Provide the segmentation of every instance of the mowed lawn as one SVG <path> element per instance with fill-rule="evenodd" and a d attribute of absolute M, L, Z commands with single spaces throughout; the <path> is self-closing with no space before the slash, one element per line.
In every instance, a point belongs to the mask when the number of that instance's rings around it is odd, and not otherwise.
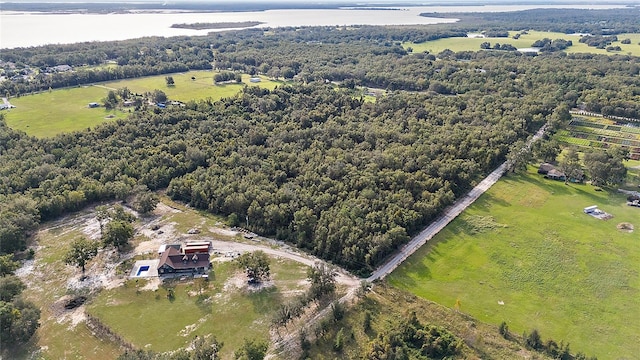
<path fill-rule="evenodd" d="M 142 93 L 159 89 L 166 93 L 169 99 L 185 102 L 192 100 L 200 100 L 210 98 L 214 100 L 232 96 L 240 92 L 245 85 L 254 86 L 259 86 L 270 89 L 284 82 L 273 81 L 265 77 L 260 77 L 262 82 L 256 83 L 251 83 L 249 75 L 244 74 L 242 77 L 242 83 L 214 84 L 213 77 L 219 72 L 209 71 L 190 71 L 192 72 L 170 74 L 131 79 L 103 83 L 99 84 L 112 89 L 122 88 L 126 87 L 130 90 L 137 93 Z M 170 86 L 166 84 L 166 76 L 171 76 L 174 80 L 174 85 Z"/>
<path fill-rule="evenodd" d="M 511 37 L 519 32 L 511 31 L 508 38 L 474 38 L 462 37 L 444 38 L 417 44 L 410 42 L 402 43 L 405 48 L 411 47 L 415 53 L 427 51 L 433 54 L 437 54 L 447 49 L 457 52 L 462 51 L 476 51 L 480 50 L 480 45 L 484 42 L 489 42 L 493 48 L 496 43 L 505 44 L 510 44 L 517 48 L 530 48 L 535 41 L 546 38 L 571 40 L 573 45 L 564 51 L 568 53 L 582 53 L 605 54 L 612 55 L 616 54 L 640 56 L 640 34 L 623 34 L 617 35 L 619 40 L 610 46 L 620 46 L 623 51 L 612 52 L 608 52 L 604 49 L 598 49 L 579 42 L 580 36 L 553 32 L 528 31 L 528 34 L 521 35 L 518 40 Z M 631 40 L 631 44 L 621 44 L 620 41 L 627 38 Z"/>
<path fill-rule="evenodd" d="M 640 209 L 625 205 L 626 197 L 618 193 L 596 192 L 591 185 L 571 185 L 544 179 L 531 167 L 528 174 L 506 176 L 389 277 L 389 282 L 393 285 L 452 308 L 459 299 L 459 310 L 483 321 L 497 325 L 504 320 L 515 335 L 538 328 L 544 340 L 570 342 L 573 352 L 579 351 L 605 359 L 633 359 L 640 353 L 640 213 Z M 604 222 L 583 213 L 583 207 L 596 205 L 615 216 Z M 632 223 L 636 229 L 634 233 L 621 232 L 616 226 L 622 222 Z"/>
<path fill-rule="evenodd" d="M 250 83 L 250 75 L 243 75 L 243 83 L 215 85 L 212 77 L 217 73 L 210 71 L 195 71 L 191 72 L 171 74 L 101 83 L 79 87 L 60 89 L 10 99 L 11 104 L 17 107 L 4 112 L 7 123 L 11 128 L 23 131 L 30 135 L 38 137 L 51 137 L 61 133 L 85 130 L 104 122 L 127 117 L 131 109 L 107 111 L 104 107 L 89 108 L 88 104 L 92 102 L 102 103 L 109 91 L 126 87 L 134 92 L 139 93 L 151 92 L 158 89 L 166 93 L 170 100 L 175 100 L 185 102 L 192 100 L 200 100 L 209 98 L 216 100 L 237 94 L 245 85 L 262 87 L 272 89 L 283 82 L 275 81 L 262 76 L 260 83 Z M 172 76 L 175 83 L 172 87 L 166 85 L 166 76 Z"/>
<path fill-rule="evenodd" d="M 17 107 L 4 112 L 7 125 L 11 128 L 25 132 L 30 135 L 38 137 L 49 137 L 61 133 L 76 131 L 91 128 L 103 122 L 126 117 L 127 113 L 120 111 L 108 111 L 103 107 L 89 108 L 88 104 L 92 102 L 101 103 L 108 93 L 107 89 L 91 86 L 59 89 L 32 95 L 23 96 L 10 99 L 11 104 Z"/>

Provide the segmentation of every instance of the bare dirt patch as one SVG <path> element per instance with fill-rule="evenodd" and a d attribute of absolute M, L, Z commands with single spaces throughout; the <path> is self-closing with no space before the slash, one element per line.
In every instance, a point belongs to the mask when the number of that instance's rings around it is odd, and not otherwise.
<path fill-rule="evenodd" d="M 617 228 L 621 231 L 630 233 L 634 231 L 634 225 L 630 223 L 626 222 L 622 222 L 617 225 Z"/>

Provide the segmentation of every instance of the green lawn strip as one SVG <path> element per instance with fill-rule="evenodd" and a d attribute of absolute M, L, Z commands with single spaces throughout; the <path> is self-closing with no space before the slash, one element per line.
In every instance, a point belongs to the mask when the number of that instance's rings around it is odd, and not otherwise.
<path fill-rule="evenodd" d="M 506 321 L 514 332 L 519 333 L 537 328 L 545 339 L 570 342 L 573 348 L 602 358 L 631 357 L 640 352 L 639 342 L 628 340 L 640 334 L 640 271 L 637 266 L 640 260 L 640 244 L 636 233 L 622 233 L 615 226 L 624 221 L 640 227 L 639 210 L 625 205 L 625 196 L 616 193 L 596 192 L 589 185 L 571 185 L 544 179 L 531 168 L 527 175 L 511 175 L 499 182 L 426 246 L 390 276 L 389 283 L 451 308 L 460 299 L 461 310 L 483 321 L 494 324 Z M 583 214 L 582 208 L 595 204 L 616 217 L 605 222 Z M 478 231 L 472 223 L 479 216 L 499 225 Z"/>
<path fill-rule="evenodd" d="M 90 87 L 80 87 L 60 89 L 42 93 L 14 98 L 10 99 L 11 104 L 17 107 L 5 112 L 5 116 L 8 126 L 15 129 L 37 137 L 49 137 L 61 133 L 81 130 L 95 126 L 103 122 L 125 117 L 127 113 L 119 111 L 107 111 L 103 107 L 89 108 L 88 104 L 92 102 L 100 102 L 107 94 L 108 90 L 101 88 L 89 86 Z"/>
<path fill-rule="evenodd" d="M 170 351 L 186 346 L 196 336 L 211 334 L 224 343 L 221 356 L 230 357 L 242 344 L 244 338 L 267 340 L 271 317 L 283 301 L 283 293 L 299 289 L 299 280 L 306 278 L 306 267 L 287 260 L 271 259 L 271 272 L 276 286 L 255 292 L 229 289 L 230 285 L 226 283 L 229 278 L 237 275 L 238 271 L 233 262 L 214 263 L 214 270 L 211 276 L 210 287 L 204 293 L 205 300 L 200 299 L 196 289 L 191 281 L 179 282 L 175 288 L 175 298 L 171 300 L 167 298 L 165 289 L 161 288 L 156 291 L 137 291 L 136 281 L 129 281 L 127 286 L 104 291 L 92 301 L 88 308 L 89 313 L 98 318 L 119 335 L 139 348 L 149 348 L 156 351 Z M 144 281 L 140 280 L 138 287 L 142 286 Z"/>
<path fill-rule="evenodd" d="M 612 46 L 620 46 L 623 51 L 612 52 L 608 52 L 604 49 L 598 49 L 579 42 L 579 36 L 553 32 L 531 31 L 522 35 L 517 40 L 511 37 L 517 33 L 511 30 L 509 38 L 479 38 L 457 37 L 439 39 L 422 43 L 415 43 L 407 42 L 403 43 L 404 48 L 411 47 L 415 53 L 420 52 L 429 51 L 429 53 L 437 54 L 446 49 L 456 52 L 463 51 L 476 51 L 480 50 L 480 45 L 484 42 L 489 42 L 493 48 L 496 43 L 505 44 L 510 44 L 517 48 L 530 48 L 535 41 L 547 38 L 554 40 L 559 39 L 571 40 L 573 45 L 565 50 L 568 53 L 587 53 L 612 55 L 617 54 L 628 54 L 640 56 L 640 34 L 624 34 L 618 35 L 619 41 L 612 43 Z M 621 44 L 620 41 L 627 38 L 631 39 L 631 44 Z"/>
<path fill-rule="evenodd" d="M 249 82 L 250 76 L 245 74 L 242 78 L 243 83 L 232 83 L 216 85 L 213 80 L 214 75 L 218 73 L 213 71 L 193 71 L 184 73 L 177 73 L 123 80 L 101 83 L 100 85 L 113 89 L 117 89 L 126 87 L 133 92 L 138 93 L 150 92 L 157 89 L 164 91 L 170 100 L 186 102 L 192 100 L 200 100 L 209 98 L 216 100 L 226 97 L 233 96 L 242 90 L 245 85 L 252 86 L 259 86 L 271 89 L 283 82 L 274 81 L 262 76 L 260 83 L 253 83 Z M 174 85 L 170 86 L 166 84 L 166 76 L 171 76 L 174 80 Z"/>

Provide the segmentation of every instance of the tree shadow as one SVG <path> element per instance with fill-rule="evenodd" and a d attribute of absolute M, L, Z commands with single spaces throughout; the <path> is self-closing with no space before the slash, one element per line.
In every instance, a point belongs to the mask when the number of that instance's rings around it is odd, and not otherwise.
<path fill-rule="evenodd" d="M 251 302 L 255 311 L 259 314 L 263 314 L 271 312 L 276 304 L 282 303 L 282 297 L 278 289 L 275 285 L 269 286 L 256 289 L 250 289 L 254 285 L 249 285 L 249 292 L 247 297 Z M 262 286 L 259 283 L 258 286 Z"/>

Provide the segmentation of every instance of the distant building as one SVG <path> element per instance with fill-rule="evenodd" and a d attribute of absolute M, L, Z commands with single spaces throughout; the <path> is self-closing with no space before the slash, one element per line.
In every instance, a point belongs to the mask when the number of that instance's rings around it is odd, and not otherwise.
<path fill-rule="evenodd" d="M 261 82 L 261 79 L 258 77 L 251 77 L 250 80 L 251 83 L 257 83 Z"/>
<path fill-rule="evenodd" d="M 92 102 L 88 104 L 89 108 L 95 108 L 100 107 L 100 104 L 96 102 Z"/>
<path fill-rule="evenodd" d="M 68 65 L 64 64 L 62 65 L 58 65 L 50 68 L 51 71 L 54 72 L 64 72 L 71 71 L 72 69 L 72 67 Z"/>

